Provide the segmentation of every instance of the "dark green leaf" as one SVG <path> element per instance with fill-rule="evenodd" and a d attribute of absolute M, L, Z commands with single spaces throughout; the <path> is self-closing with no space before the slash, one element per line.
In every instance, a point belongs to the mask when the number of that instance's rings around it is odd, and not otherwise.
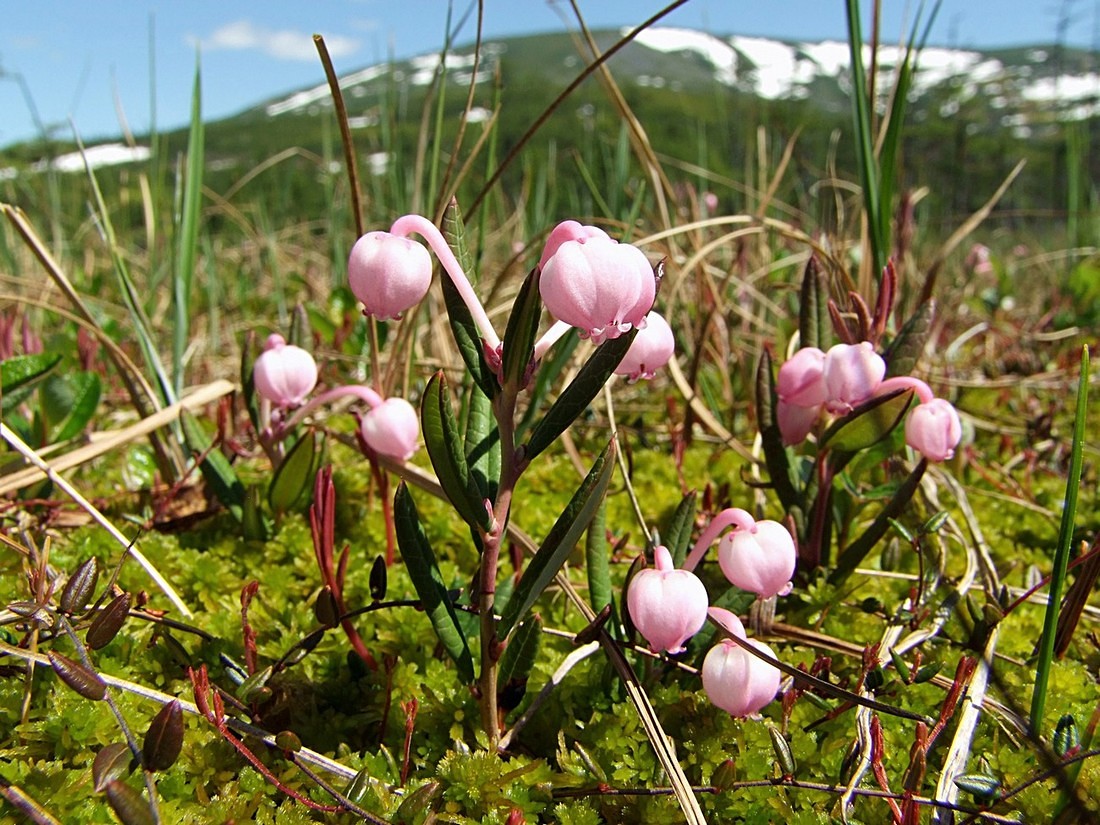
<path fill-rule="evenodd" d="M 156 821 L 148 803 L 142 795 L 127 784 L 119 780 L 113 780 L 107 784 L 105 791 L 108 803 L 123 825 L 155 825 Z"/>
<path fill-rule="evenodd" d="M 182 709 L 179 700 L 173 700 L 163 706 L 150 723 L 143 742 L 142 759 L 146 769 L 156 771 L 166 770 L 174 764 L 182 749 L 184 730 Z"/>
<path fill-rule="evenodd" d="M 250 329 L 246 332 L 241 348 L 240 381 L 242 389 L 241 394 L 251 422 L 256 432 L 260 432 L 262 428 L 259 406 L 259 397 L 255 390 L 253 371 L 256 358 L 255 354 L 256 344 L 256 332 Z"/>
<path fill-rule="evenodd" d="M 41 388 L 43 411 L 50 423 L 50 432 L 48 438 L 51 443 L 65 441 L 78 435 L 83 431 L 95 413 L 101 396 L 102 384 L 100 377 L 93 372 L 81 372 L 71 376 L 54 375 L 49 377 Z"/>
<path fill-rule="evenodd" d="M 77 693 L 85 698 L 95 701 L 103 700 L 106 695 L 106 685 L 96 673 L 82 664 L 50 649 L 47 654 L 53 669 L 59 678 L 69 687 Z"/>
<path fill-rule="evenodd" d="M 542 622 L 541 617 L 536 614 L 520 623 L 509 641 L 499 662 L 498 683 L 503 686 L 513 679 L 527 679 L 536 661 L 541 638 Z"/>
<path fill-rule="evenodd" d="M 257 697 L 259 691 L 265 689 L 273 674 L 273 666 L 267 666 L 261 670 L 257 671 L 244 680 L 235 690 L 236 696 L 243 701 L 248 702 L 254 701 Z"/>
<path fill-rule="evenodd" d="M 131 596 L 127 591 L 116 597 L 95 615 L 88 628 L 85 639 L 86 645 L 93 650 L 101 649 L 111 642 L 121 629 L 128 617 L 131 603 Z"/>
<path fill-rule="evenodd" d="M 552 580 L 589 525 L 603 498 L 613 472 L 616 443 L 613 439 L 599 456 L 527 566 L 503 612 L 498 632 L 500 638 L 505 640 L 511 630 L 525 615 Z"/>
<path fill-rule="evenodd" d="M 369 577 L 369 591 L 373 601 L 380 601 L 385 598 L 387 591 L 387 582 L 388 574 L 385 559 L 382 555 L 377 555 L 372 565 Z"/>
<path fill-rule="evenodd" d="M 407 795 L 398 807 L 393 819 L 394 825 L 422 825 L 426 822 L 436 800 L 441 794 L 443 790 L 443 784 L 436 780 L 432 780 L 419 787 Z"/>
<path fill-rule="evenodd" d="M 898 334 L 888 347 L 884 356 L 887 366 L 886 377 L 910 375 L 924 349 L 935 315 L 935 306 L 933 301 L 926 301 L 919 306 L 914 313 L 904 324 Z"/>
<path fill-rule="evenodd" d="M 417 594 L 444 648 L 458 666 L 460 678 L 469 683 L 475 679 L 472 655 L 441 574 L 435 556 L 423 531 L 415 504 L 403 481 L 395 493 L 394 512 L 396 534 L 403 559 Z"/>
<path fill-rule="evenodd" d="M 535 379 L 528 392 L 529 404 L 517 429 L 517 441 L 532 427 L 539 412 L 558 379 L 569 363 L 581 340 L 575 327 L 559 340 L 551 350 L 552 356 L 547 360 L 541 360 L 535 374 Z"/>
<path fill-rule="evenodd" d="M 768 730 L 775 755 L 780 766 L 782 775 L 786 777 L 794 776 L 796 769 L 796 763 L 790 746 L 783 734 L 776 726 L 769 725 Z"/>
<path fill-rule="evenodd" d="M 133 757 L 127 744 L 120 742 L 115 742 L 105 746 L 97 753 L 92 765 L 93 787 L 96 792 L 103 792 L 110 782 L 121 779 L 129 770 Z"/>
<path fill-rule="evenodd" d="M 482 499 L 495 500 L 501 471 L 501 449 L 499 431 L 492 410 L 492 403 L 476 383 L 470 385 L 468 396 L 464 449 L 470 473 Z"/>
<path fill-rule="evenodd" d="M 1058 721 L 1052 742 L 1055 753 L 1061 758 L 1080 747 L 1080 737 L 1074 716 L 1070 714 L 1064 714 Z"/>
<path fill-rule="evenodd" d="M 602 344 L 581 368 L 573 380 L 562 392 L 543 417 L 535 426 L 526 447 L 524 458 L 529 461 L 554 442 L 593 401 L 624 357 L 638 331 L 634 329 L 626 334 Z"/>
<path fill-rule="evenodd" d="M 597 509 L 587 531 L 585 548 L 587 577 L 589 588 L 589 601 L 596 612 L 612 602 L 612 589 L 610 573 L 610 552 L 606 528 L 606 504 L 602 503 Z"/>
<path fill-rule="evenodd" d="M 326 584 L 319 593 L 314 603 L 314 615 L 320 625 L 325 628 L 335 627 L 339 623 L 340 613 L 336 599 L 330 587 Z"/>
<path fill-rule="evenodd" d="M 502 358 L 502 381 L 513 385 L 517 391 L 525 387 L 533 365 L 534 349 L 542 308 L 539 291 L 539 270 L 536 266 L 526 277 L 514 302 L 510 312 L 504 339 Z"/>
<path fill-rule="evenodd" d="M 216 497 L 231 513 L 238 522 L 242 520 L 245 497 L 245 489 L 225 455 L 219 450 L 211 448 L 211 442 L 198 421 L 190 412 L 183 411 L 180 418 L 188 448 L 201 457 L 200 468 L 204 479 Z"/>
<path fill-rule="evenodd" d="M 677 568 L 682 564 L 690 547 L 696 512 L 697 494 L 696 490 L 691 490 L 684 496 L 674 512 L 671 520 L 664 534 L 664 544 L 669 551 Z"/>
<path fill-rule="evenodd" d="M 430 380 L 425 390 L 421 404 L 422 430 L 428 455 L 444 492 L 457 513 L 473 528 L 485 530 L 490 526 L 490 517 L 476 484 L 471 477 L 458 431 L 458 426 L 449 398 L 445 376 L 440 370 Z"/>
<path fill-rule="evenodd" d="M 989 800 L 999 797 L 1001 792 L 1001 783 L 996 777 L 988 774 L 965 774 L 955 778 L 954 782 L 958 788 L 970 793 L 978 799 Z"/>
<path fill-rule="evenodd" d="M 790 510 L 800 504 L 800 497 L 791 480 L 791 470 L 788 456 L 778 424 L 776 411 L 777 399 L 770 353 L 764 349 L 757 371 L 755 386 L 757 423 L 761 436 L 762 447 L 770 479 L 777 496 L 785 509 Z"/>
<path fill-rule="evenodd" d="M 62 359 L 62 355 L 54 353 L 40 353 L 29 355 L 15 356 L 0 362 L 0 386 L 5 397 L 14 390 L 29 384 L 41 378 L 56 366 Z"/>
<path fill-rule="evenodd" d="M 480 332 L 469 311 L 449 277 L 443 277 L 440 281 L 450 324 L 458 349 L 474 381 L 490 399 L 500 391 L 497 377 L 486 361 Z M 472 260 L 465 242 L 465 227 L 456 202 L 452 201 L 445 213 L 442 230 L 447 241 L 464 271 L 472 278 Z"/>
<path fill-rule="evenodd" d="M 913 398 L 913 390 L 905 389 L 875 397 L 857 407 L 831 425 L 821 439 L 821 446 L 837 451 L 852 453 L 868 448 L 889 435 L 904 417 Z"/>
<path fill-rule="evenodd" d="M 366 799 L 368 791 L 371 789 L 371 773 L 369 768 L 363 768 L 354 776 L 344 789 L 344 796 L 354 804 L 359 805 Z"/>
<path fill-rule="evenodd" d="M 285 512 L 295 505 L 307 488 L 311 486 L 314 479 L 319 448 L 319 436 L 311 431 L 306 433 L 297 441 L 278 466 L 268 489 L 268 501 L 273 511 L 277 513 Z"/>
<path fill-rule="evenodd" d="M 98 559 L 94 556 L 86 559 L 68 579 L 59 599 L 59 605 L 61 612 L 70 615 L 83 609 L 91 599 L 98 581 L 99 569 Z"/>
<path fill-rule="evenodd" d="M 801 347 L 815 347 L 823 350 L 828 349 L 830 340 L 827 305 L 829 296 L 825 277 L 815 257 L 811 256 L 806 266 L 801 284 L 799 326 Z"/>

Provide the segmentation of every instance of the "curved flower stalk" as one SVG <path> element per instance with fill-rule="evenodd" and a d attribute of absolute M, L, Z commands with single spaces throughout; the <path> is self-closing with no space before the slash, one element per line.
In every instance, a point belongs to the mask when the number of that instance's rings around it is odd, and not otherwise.
<path fill-rule="evenodd" d="M 952 404 L 944 399 L 936 398 L 926 383 L 913 377 L 904 376 L 886 379 L 879 387 L 879 392 L 888 392 L 898 389 L 912 389 L 919 403 L 909 414 L 905 427 L 906 444 L 932 462 L 941 462 L 952 458 L 962 436 L 962 428 L 958 413 Z"/>
<path fill-rule="evenodd" d="M 664 651 L 675 654 L 683 651 L 685 642 L 699 631 L 705 622 L 709 600 L 706 590 L 701 581 L 691 571 L 675 569 L 670 552 L 663 546 L 657 546 L 654 552 L 655 567 L 639 571 L 631 581 L 626 595 L 627 605 L 632 622 L 654 651 Z"/>
<path fill-rule="evenodd" d="M 793 538 L 783 525 L 771 520 L 756 521 L 745 509 L 728 508 L 717 515 L 703 532 L 685 561 L 684 570 L 693 570 L 715 540 L 722 536 L 719 545 L 719 563 L 726 578 L 737 587 L 755 593 L 761 600 L 789 593 L 797 558 Z M 727 528 L 733 528 L 727 534 L 722 535 Z"/>

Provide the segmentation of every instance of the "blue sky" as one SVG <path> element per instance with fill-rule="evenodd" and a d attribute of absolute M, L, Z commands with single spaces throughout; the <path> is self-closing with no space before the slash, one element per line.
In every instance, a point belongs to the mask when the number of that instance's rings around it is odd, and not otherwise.
<path fill-rule="evenodd" d="M 315 31 L 324 34 L 340 72 L 438 49 L 442 43 L 448 6 L 446 0 L 271 0 L 261 3 L 236 0 L 103 0 L 93 3 L 70 0 L 5 1 L 0 45 L 0 147 L 38 133 L 28 96 L 44 126 L 67 138 L 70 116 L 86 140 L 119 133 L 118 106 L 136 133 L 151 126 L 152 53 L 155 63 L 156 124 L 165 129 L 187 122 L 197 49 L 201 47 L 204 116 L 224 117 L 261 100 L 324 80 L 310 37 Z M 1100 0 L 944 0 L 930 41 L 939 46 L 982 47 L 1054 42 L 1060 17 L 1066 18 L 1065 43 L 1095 48 L 1100 37 Z M 702 29 L 715 34 L 740 34 L 806 40 L 845 38 L 844 0 L 690 0 L 662 23 Z M 564 29 L 573 25 L 568 2 L 557 0 L 485 0 L 485 32 L 488 37 Z M 577 0 L 590 27 L 635 25 L 666 5 L 658 0 Z M 918 2 L 884 0 L 884 39 L 893 40 L 905 31 Z M 459 43 L 474 39 L 473 18 L 458 35 Z M 465 10 L 470 0 L 454 0 L 456 18 Z"/>

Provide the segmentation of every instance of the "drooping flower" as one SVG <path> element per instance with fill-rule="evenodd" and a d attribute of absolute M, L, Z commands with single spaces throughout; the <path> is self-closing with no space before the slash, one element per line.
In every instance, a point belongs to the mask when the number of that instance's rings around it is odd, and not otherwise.
<path fill-rule="evenodd" d="M 867 341 L 857 344 L 835 344 L 826 354 L 823 373 L 827 394 L 824 405 L 833 414 L 845 414 L 874 395 L 885 375 L 886 363 Z"/>
<path fill-rule="evenodd" d="M 663 546 L 658 546 L 654 553 L 656 566 L 639 571 L 631 580 L 626 596 L 627 605 L 632 622 L 654 651 L 681 652 L 687 639 L 697 633 L 706 620 L 708 601 L 706 590 L 701 581 L 691 572 L 675 569 L 669 551 Z"/>
<path fill-rule="evenodd" d="M 820 406 L 827 400 L 828 392 L 824 377 L 826 353 L 816 347 L 804 347 L 799 350 L 779 368 L 776 389 L 779 398 L 793 405 L 807 408 Z"/>
<path fill-rule="evenodd" d="M 391 397 L 374 406 L 362 416 L 360 430 L 364 441 L 376 453 L 402 461 L 411 457 L 417 451 L 419 435 L 419 423 L 416 409 L 403 398 Z"/>
<path fill-rule="evenodd" d="M 602 238 L 611 240 L 605 231 L 595 226 L 583 225 L 573 220 L 568 220 L 560 223 L 551 231 L 544 246 L 538 265 L 540 270 L 545 269 L 546 263 L 557 251 L 562 244 L 567 241 L 581 241 L 591 238 Z"/>
<path fill-rule="evenodd" d="M 728 638 L 723 638 L 705 657 L 701 673 L 704 690 L 712 703 L 734 716 L 740 717 L 758 712 L 774 698 L 781 682 L 781 672 L 775 667 L 759 659 Z M 747 639 L 739 620 L 727 611 L 711 607 L 710 614 L 730 632 L 741 639 Z M 746 640 L 749 644 L 774 659 L 774 654 L 768 646 L 754 640 Z M 727 615 L 720 618 L 719 612 Z"/>
<path fill-rule="evenodd" d="M 256 390 L 261 396 L 280 409 L 299 406 L 316 384 L 318 377 L 318 370 L 315 360 L 309 352 L 297 346 L 288 344 L 280 334 L 272 334 L 267 339 L 264 350 L 257 358 L 253 366 L 253 379 Z"/>
<path fill-rule="evenodd" d="M 718 553 L 719 563 L 725 577 L 734 585 L 744 590 L 755 593 L 761 598 L 768 598 L 789 592 L 791 579 L 795 570 L 797 555 L 793 539 L 787 529 L 780 523 L 770 520 L 758 520 L 750 527 L 736 526 L 720 539 Z"/>
<path fill-rule="evenodd" d="M 381 231 L 364 234 L 354 245 L 350 253 L 348 267 L 349 285 L 358 300 L 363 303 L 366 313 L 382 320 L 395 319 L 422 300 L 430 287 L 432 271 L 431 257 L 424 247 L 408 238 Z"/>
<path fill-rule="evenodd" d="M 777 420 L 784 445 L 789 446 L 800 443 L 804 440 L 812 429 L 820 414 L 823 405 L 804 407 L 791 403 L 780 397 L 778 401 L 776 412 Z"/>
<path fill-rule="evenodd" d="M 951 403 L 941 398 L 934 398 L 916 406 L 910 413 L 905 426 L 906 443 L 930 461 L 941 462 L 951 458 L 961 438 L 962 432 L 961 424 L 957 411 Z"/>
<path fill-rule="evenodd" d="M 657 312 L 651 311 L 646 316 L 645 325 L 637 334 L 623 359 L 615 369 L 615 373 L 627 377 L 632 381 L 651 378 L 655 375 L 656 371 L 668 363 L 675 351 L 675 342 L 673 333 L 667 321 Z"/>
<path fill-rule="evenodd" d="M 615 338 L 635 327 L 642 327 L 655 298 L 656 282 L 652 267 L 643 253 L 634 246 L 615 242 L 599 230 L 583 234 L 593 227 L 569 227 L 559 233 L 560 224 L 548 242 L 540 277 L 540 293 L 547 308 L 555 318 L 579 329 L 582 337 L 591 337 L 595 344 Z"/>

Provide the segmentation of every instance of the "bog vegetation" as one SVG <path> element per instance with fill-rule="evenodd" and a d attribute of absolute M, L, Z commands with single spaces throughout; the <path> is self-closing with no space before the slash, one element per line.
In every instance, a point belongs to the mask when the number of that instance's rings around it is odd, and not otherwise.
<path fill-rule="evenodd" d="M 219 166 L 232 141 L 202 121 L 198 75 L 189 130 L 151 137 L 147 162 L 72 176 L 48 169 L 0 180 L 0 374 L 2 378 L 0 788 L 8 816 L 31 822 L 834 822 L 1098 821 L 1097 452 L 1088 354 L 1100 315 L 1099 225 L 1088 144 L 1097 121 L 1057 123 L 1032 145 L 964 129 L 955 136 L 997 147 L 973 170 L 932 152 L 948 122 L 909 132 L 906 94 L 923 28 L 883 96 L 853 48 L 851 112 L 805 124 L 793 106 L 653 95 L 614 73 L 619 40 L 591 38 L 581 24 L 577 85 L 539 106 L 499 85 L 455 89 L 443 59 L 427 92 L 366 128 L 351 129 L 334 83 L 332 114 L 275 129 L 245 130 L 250 170 Z M 580 270 L 609 262 L 640 284 L 613 317 L 599 317 L 609 291 L 575 315 Z M 655 330 L 675 341 L 671 361 L 653 370 L 634 348 Z M 837 382 L 791 389 L 795 366 L 812 362 Z M 1022 159 L 1045 170 L 1052 185 L 1014 191 Z M 716 104 L 729 128 L 677 129 Z M 579 137 L 563 113 L 584 106 L 592 121 Z M 848 0 L 851 43 L 861 43 L 858 0 Z"/>

